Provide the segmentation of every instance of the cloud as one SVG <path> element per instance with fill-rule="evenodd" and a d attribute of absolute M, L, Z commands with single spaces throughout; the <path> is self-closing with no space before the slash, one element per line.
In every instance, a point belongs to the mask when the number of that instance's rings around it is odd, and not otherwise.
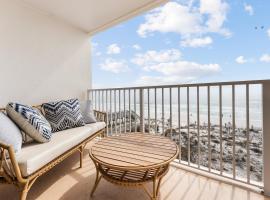
<path fill-rule="evenodd" d="M 208 45 L 212 43 L 213 41 L 211 37 L 205 37 L 203 38 L 195 38 L 191 39 L 189 38 L 181 41 L 181 46 L 186 47 L 195 47 L 193 48 L 199 47 L 203 47 Z"/>
<path fill-rule="evenodd" d="M 123 60 L 116 60 L 109 58 L 107 58 L 104 63 L 101 63 L 100 66 L 102 70 L 108 71 L 114 73 L 116 73 L 125 72 L 129 70 L 129 68 L 125 61 Z"/>
<path fill-rule="evenodd" d="M 145 18 L 145 22 L 140 25 L 137 32 L 141 37 L 146 37 L 154 32 L 158 32 L 165 33 L 172 32 L 177 33 L 184 37 L 195 35 L 199 35 L 211 32 L 218 33 L 228 36 L 231 33 L 226 29 L 222 27 L 226 19 L 227 12 L 229 7 L 227 3 L 223 0 L 200 0 L 200 7 L 192 5 L 183 5 L 177 2 L 168 2 L 163 6 L 159 8 L 153 10 L 146 14 Z"/>
<path fill-rule="evenodd" d="M 267 34 L 270 39 L 270 27 L 267 31 Z"/>
<path fill-rule="evenodd" d="M 263 62 L 270 62 L 270 54 L 264 54 L 260 57 L 260 61 Z"/>
<path fill-rule="evenodd" d="M 150 67 L 149 70 L 153 72 L 158 72 L 161 74 L 157 76 L 143 76 L 138 79 L 135 83 L 138 85 L 156 85 L 157 83 L 162 84 L 170 84 L 181 83 L 195 80 L 204 77 L 214 75 L 220 72 L 221 70 L 220 66 L 217 64 L 201 64 L 193 62 L 185 61 L 176 61 L 178 62 L 165 63 L 161 63 Z"/>
<path fill-rule="evenodd" d="M 252 6 L 248 4 L 245 3 L 244 5 L 244 9 L 248 14 L 252 16 L 253 14 L 254 16 L 254 11 Z"/>
<path fill-rule="evenodd" d="M 249 61 L 243 57 L 245 56 L 239 56 L 234 60 L 239 64 L 243 64 Z"/>
<path fill-rule="evenodd" d="M 141 46 L 137 44 L 134 44 L 132 47 L 136 50 L 141 50 Z"/>
<path fill-rule="evenodd" d="M 163 50 L 159 51 L 151 50 L 148 51 L 143 54 L 136 54 L 134 58 L 130 61 L 139 66 L 144 66 L 144 68 L 147 68 L 147 66 L 157 63 L 159 63 L 173 61 L 180 59 L 181 55 L 181 53 L 179 50 L 175 49 L 171 49 L 167 50 Z"/>
<path fill-rule="evenodd" d="M 164 75 L 172 76 L 179 75 L 177 76 L 188 77 L 192 77 L 197 78 L 208 75 L 215 74 L 215 73 L 220 71 L 220 66 L 217 64 L 200 64 L 195 62 L 185 61 L 180 60 L 180 61 L 164 63 L 161 63 L 154 65 L 148 67 L 148 70 L 153 71 L 159 72 Z"/>
<path fill-rule="evenodd" d="M 200 26 L 200 16 L 190 11 L 188 7 L 175 2 L 168 2 L 168 3 L 163 6 L 163 7 L 155 9 L 145 16 L 145 23 L 141 24 L 138 29 L 137 32 L 141 37 L 146 37 L 149 33 L 154 32 L 156 31 L 165 33 L 170 32 L 174 32 L 182 34 L 187 34 L 199 32 L 201 27 Z"/>
<path fill-rule="evenodd" d="M 220 65 L 216 64 L 202 64 L 194 62 L 182 60 L 180 51 L 173 49 L 167 49 L 169 50 L 155 51 L 148 51 L 143 54 L 139 54 L 135 55 L 135 57 L 132 62 L 143 68 L 146 72 L 150 72 L 151 76 L 145 75 L 139 78 L 136 82 L 136 84 L 145 85 L 159 82 L 165 84 L 173 83 L 177 83 L 185 81 L 194 80 L 206 76 L 214 75 L 221 71 Z M 152 74 L 155 74 L 154 77 Z"/>
<path fill-rule="evenodd" d="M 96 52 L 95 56 L 96 55 L 97 56 L 101 56 L 103 54 L 100 52 Z"/>
<path fill-rule="evenodd" d="M 194 80 L 194 77 L 190 77 L 174 76 L 142 76 L 134 82 L 136 83 L 134 84 L 139 85 L 143 85 L 148 86 L 153 85 L 157 85 L 158 82 L 161 85 L 172 84 L 179 83 L 183 83 L 183 79 L 185 82 Z"/>
<path fill-rule="evenodd" d="M 108 46 L 107 49 L 107 54 L 119 54 L 121 52 L 121 48 L 116 44 L 112 44 Z"/>
<path fill-rule="evenodd" d="M 208 32 L 215 32 L 220 33 L 226 35 L 230 34 L 227 30 L 223 28 L 223 25 L 226 20 L 226 18 L 229 6 L 226 2 L 225 0 L 200 0 L 200 13 L 205 16 L 208 16 L 208 19 L 206 21 L 207 28 L 206 28 Z"/>

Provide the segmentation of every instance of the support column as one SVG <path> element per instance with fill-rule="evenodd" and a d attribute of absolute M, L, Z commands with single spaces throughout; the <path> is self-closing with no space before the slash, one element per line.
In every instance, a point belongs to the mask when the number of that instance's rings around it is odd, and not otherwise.
<path fill-rule="evenodd" d="M 265 81 L 263 84 L 262 92 L 263 108 L 263 164 L 264 162 L 263 168 L 263 172 L 264 190 L 264 194 L 268 196 L 270 196 L 270 81 Z"/>

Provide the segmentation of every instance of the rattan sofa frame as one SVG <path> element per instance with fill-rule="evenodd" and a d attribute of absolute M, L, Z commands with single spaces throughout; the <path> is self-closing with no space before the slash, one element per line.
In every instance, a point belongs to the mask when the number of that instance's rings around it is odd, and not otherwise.
<path fill-rule="evenodd" d="M 103 128 L 72 148 L 45 165 L 35 172 L 27 177 L 23 177 L 20 170 L 15 154 L 13 147 L 2 143 L 0 143 L 0 184 L 11 184 L 17 187 L 20 195 L 20 200 L 25 200 L 30 189 L 37 179 L 39 177 L 44 174 L 58 164 L 76 152 L 79 152 L 80 158 L 80 169 L 83 165 L 83 153 L 86 145 L 92 140 L 98 136 L 104 137 L 105 132 L 105 128 Z M 98 121 L 106 121 L 106 113 L 98 111 L 93 111 Z M 0 111 L 5 111 L 5 108 L 0 108 Z M 39 107 L 38 105 L 33 107 Z"/>

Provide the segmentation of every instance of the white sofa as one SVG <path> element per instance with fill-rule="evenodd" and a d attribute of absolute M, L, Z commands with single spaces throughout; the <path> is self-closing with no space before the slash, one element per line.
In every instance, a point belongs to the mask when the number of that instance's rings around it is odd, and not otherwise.
<path fill-rule="evenodd" d="M 105 130 L 105 126 L 106 114 L 98 111 L 94 111 L 95 115 L 99 122 L 88 124 L 84 126 L 70 129 L 54 133 L 50 142 L 46 143 L 38 143 L 34 142 L 23 145 L 21 152 L 15 155 L 13 147 L 0 142 L 0 184 L 12 184 L 18 187 L 20 192 L 20 199 L 25 200 L 28 192 L 37 178 L 74 153 L 79 151 L 80 159 L 80 167 L 82 167 L 83 153 L 86 144 L 99 135 L 104 136 Z"/>
<path fill-rule="evenodd" d="M 84 126 L 70 129 L 58 132 L 54 134 L 50 142 L 46 143 L 32 143 L 24 145 L 20 153 L 16 155 L 17 160 L 22 176 L 26 177 L 32 174 L 45 165 L 49 163 L 56 158 L 69 150 L 73 147 L 79 144 L 94 134 L 105 128 L 106 124 L 103 122 L 95 122 L 97 123 L 88 124 Z"/>

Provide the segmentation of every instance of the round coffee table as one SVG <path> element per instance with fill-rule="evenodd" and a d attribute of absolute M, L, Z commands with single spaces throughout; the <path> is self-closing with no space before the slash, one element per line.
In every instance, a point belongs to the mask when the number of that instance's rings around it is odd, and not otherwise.
<path fill-rule="evenodd" d="M 134 186 L 141 187 L 144 189 L 151 199 L 156 199 L 159 193 L 160 185 L 162 179 L 168 171 L 170 162 L 176 158 L 179 152 L 178 146 L 174 142 L 167 138 L 161 136 L 138 133 L 128 133 L 115 136 L 105 137 L 93 145 L 89 151 L 89 155 L 95 165 L 97 173 L 96 174 L 96 180 L 90 196 L 93 195 L 102 177 L 106 180 L 112 183 L 123 186 Z M 145 184 L 152 181 L 153 185 L 152 192 L 149 192 L 145 185 Z"/>

